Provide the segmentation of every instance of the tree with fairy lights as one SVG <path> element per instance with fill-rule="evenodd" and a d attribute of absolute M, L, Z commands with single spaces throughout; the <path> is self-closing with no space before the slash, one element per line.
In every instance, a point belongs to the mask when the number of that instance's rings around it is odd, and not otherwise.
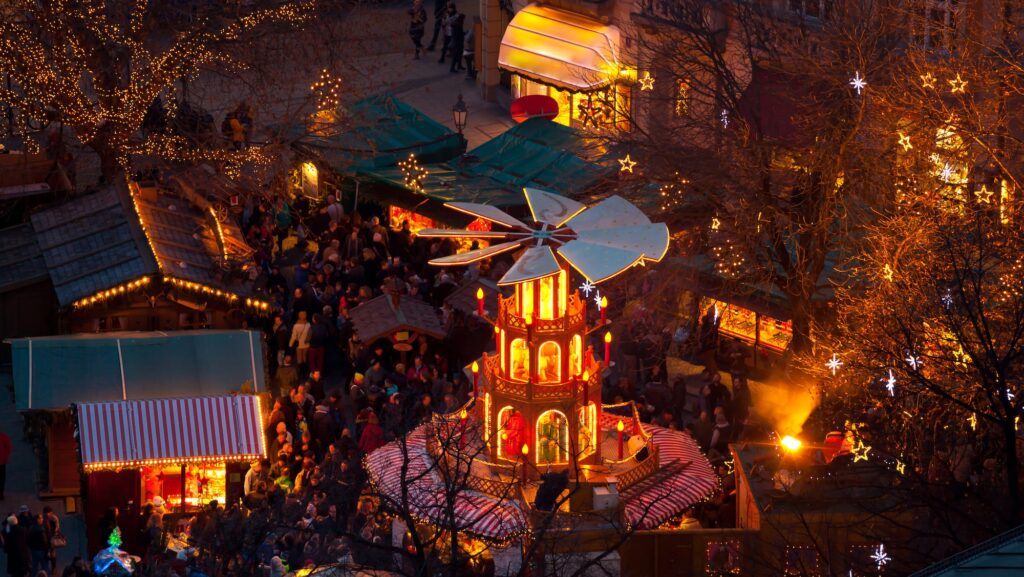
<path fill-rule="evenodd" d="M 19 16 L 0 19 L 0 69 L 5 81 L 0 87 L 0 104 L 10 109 L 15 129 L 32 123 L 61 125 L 99 156 L 102 174 L 108 180 L 127 169 L 132 154 L 179 160 L 212 160 L 239 163 L 259 157 L 259 149 L 239 150 L 200 146 L 186 135 L 163 130 L 142 130 L 147 114 L 161 97 L 167 103 L 169 116 L 174 116 L 181 87 L 204 71 L 234 72 L 247 67 L 247 48 L 268 33 L 309 23 L 317 2 L 250 2 L 238 9 L 196 13 L 170 24 L 155 3 L 133 0 L 17 0 L 6 7 Z"/>

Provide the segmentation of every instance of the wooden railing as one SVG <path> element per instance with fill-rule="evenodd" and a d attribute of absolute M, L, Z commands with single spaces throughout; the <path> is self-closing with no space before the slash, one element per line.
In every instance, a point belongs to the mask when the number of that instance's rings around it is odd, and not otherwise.
<path fill-rule="evenodd" d="M 544 319 L 534 318 L 532 330 L 537 333 L 554 333 L 578 328 L 584 322 L 586 309 L 583 302 L 575 294 L 571 294 L 567 306 L 566 314 L 554 319 Z M 516 296 L 511 296 L 507 298 L 500 298 L 499 307 L 499 323 L 503 326 L 521 331 L 527 331 L 525 319 L 516 313 Z"/>
<path fill-rule="evenodd" d="M 616 477 L 618 481 L 617 489 L 620 493 L 631 486 L 654 474 L 659 469 L 658 456 L 658 449 L 656 444 L 648 443 L 649 453 L 647 458 L 639 463 L 634 467 L 624 472 L 616 473 Z"/>

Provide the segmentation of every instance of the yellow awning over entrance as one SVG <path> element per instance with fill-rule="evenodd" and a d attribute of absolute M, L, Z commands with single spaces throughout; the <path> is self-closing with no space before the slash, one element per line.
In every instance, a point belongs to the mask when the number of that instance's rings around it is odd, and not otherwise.
<path fill-rule="evenodd" d="M 620 71 L 617 57 L 621 32 L 616 28 L 578 14 L 546 6 L 531 4 L 515 14 L 502 39 L 498 58 L 500 67 L 536 81 L 572 91 L 593 91 L 607 85 L 616 78 Z"/>

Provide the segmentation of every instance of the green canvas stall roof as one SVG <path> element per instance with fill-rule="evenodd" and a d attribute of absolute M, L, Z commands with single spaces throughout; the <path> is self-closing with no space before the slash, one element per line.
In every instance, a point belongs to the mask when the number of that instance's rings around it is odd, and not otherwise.
<path fill-rule="evenodd" d="M 964 577 L 968 576 L 1001 577 L 1015 577 L 1024 574 L 1024 523 L 979 544 L 964 550 L 942 561 L 912 574 L 911 577 Z"/>
<path fill-rule="evenodd" d="M 71 403 L 226 395 L 246 387 L 256 394 L 266 390 L 260 334 L 255 331 L 233 330 L 205 330 L 201 331 L 122 332 L 11 339 L 16 410 L 58 410 L 67 408 Z"/>
<path fill-rule="evenodd" d="M 525 205 L 522 187 L 533 187 L 572 197 L 579 196 L 602 181 L 616 176 L 619 168 L 605 147 L 590 143 L 575 129 L 540 118 L 528 120 L 511 128 L 493 139 L 470 151 L 461 159 L 444 164 L 424 165 L 429 173 L 417 194 L 442 204 L 450 201 L 475 202 L 504 208 Z M 386 186 L 381 191 L 411 191 L 404 181 L 404 174 L 398 167 L 360 172 L 361 177 Z"/>
<path fill-rule="evenodd" d="M 393 166 L 413 153 L 424 162 L 443 162 L 460 154 L 463 149 L 463 137 L 391 94 L 383 94 L 366 98 L 351 105 L 343 113 L 351 126 L 338 134 L 327 136 L 310 135 L 305 125 L 294 125 L 285 129 L 285 136 L 296 141 L 297 148 L 317 156 L 333 169 L 345 172 L 371 171 L 383 167 Z"/>

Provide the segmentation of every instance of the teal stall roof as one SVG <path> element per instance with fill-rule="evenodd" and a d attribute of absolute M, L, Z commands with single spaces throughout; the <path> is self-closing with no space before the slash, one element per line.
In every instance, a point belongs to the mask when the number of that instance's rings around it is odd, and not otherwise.
<path fill-rule="evenodd" d="M 319 157 L 322 161 L 335 170 L 350 173 L 373 170 L 394 165 L 414 153 L 425 162 L 443 162 L 460 154 L 463 149 L 463 137 L 389 93 L 366 98 L 347 107 L 342 113 L 345 129 L 336 134 L 321 136 L 310 134 L 305 125 L 294 125 L 285 129 L 283 136 L 295 141 L 294 147 Z"/>
<path fill-rule="evenodd" d="M 246 389 L 257 394 L 266 390 L 260 334 L 255 331 L 204 330 L 200 331 L 140 332 L 122 332 L 11 339 L 16 410 L 59 410 L 68 408 L 72 403 L 226 395 Z"/>

